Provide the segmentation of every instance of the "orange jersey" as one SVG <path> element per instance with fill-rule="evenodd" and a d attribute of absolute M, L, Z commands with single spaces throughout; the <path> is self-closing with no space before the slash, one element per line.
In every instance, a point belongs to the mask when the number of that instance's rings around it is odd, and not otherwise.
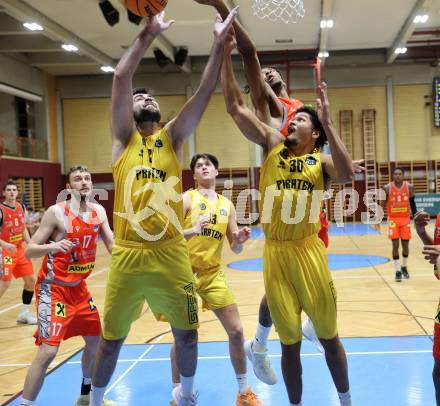
<path fill-rule="evenodd" d="M 393 182 L 390 183 L 388 200 L 387 201 L 387 209 L 388 217 L 393 218 L 410 218 L 410 195 L 407 183 L 408 182 L 404 181 L 401 187 L 397 188 Z"/>
<path fill-rule="evenodd" d="M 434 236 L 434 244 L 436 245 L 440 245 L 440 212 L 437 216 L 435 225 Z"/>
<path fill-rule="evenodd" d="M 97 242 L 101 227 L 98 216 L 95 209 L 92 210 L 91 217 L 86 221 L 72 212 L 66 204 L 63 204 L 65 222 L 68 228 L 64 238 L 69 240 L 74 243 L 74 247 L 70 252 L 66 254 L 59 252 L 54 254 L 50 253 L 45 256 L 38 277 L 39 282 L 52 280 L 59 281 L 69 284 L 75 283 L 87 278 L 93 270 L 95 265 L 96 251 Z"/>
<path fill-rule="evenodd" d="M 301 101 L 295 99 L 283 98 L 279 97 L 278 100 L 282 103 L 283 107 L 283 112 L 282 123 L 280 131 L 286 138 L 288 134 L 289 123 L 293 118 L 297 109 L 298 109 L 304 105 Z"/>
<path fill-rule="evenodd" d="M 24 208 L 22 204 L 17 202 L 14 208 L 9 206 L 4 203 L 0 204 L 0 210 L 2 213 L 2 222 L 0 223 L 1 229 L 0 239 L 9 243 L 16 245 L 17 247 L 22 245 L 24 239 L 25 223 L 25 212 Z"/>

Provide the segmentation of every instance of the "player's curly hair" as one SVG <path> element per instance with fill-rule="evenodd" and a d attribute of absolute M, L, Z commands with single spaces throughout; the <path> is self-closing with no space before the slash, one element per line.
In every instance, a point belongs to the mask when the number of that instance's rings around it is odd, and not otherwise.
<path fill-rule="evenodd" d="M 296 110 L 295 114 L 303 112 L 309 115 L 310 119 L 312 123 L 312 129 L 319 132 L 320 136 L 316 139 L 315 144 L 315 148 L 321 150 L 328 141 L 327 136 L 324 129 L 322 124 L 320 121 L 318 114 L 316 110 L 308 106 L 304 106 Z"/>

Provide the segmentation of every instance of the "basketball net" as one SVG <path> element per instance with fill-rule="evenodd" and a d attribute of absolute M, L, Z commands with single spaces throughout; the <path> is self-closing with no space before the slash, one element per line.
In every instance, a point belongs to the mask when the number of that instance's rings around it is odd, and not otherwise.
<path fill-rule="evenodd" d="M 305 15 L 305 11 L 303 3 L 303 0 L 253 0 L 253 14 L 262 19 L 268 18 L 271 21 L 282 21 L 285 23 L 295 23 Z"/>

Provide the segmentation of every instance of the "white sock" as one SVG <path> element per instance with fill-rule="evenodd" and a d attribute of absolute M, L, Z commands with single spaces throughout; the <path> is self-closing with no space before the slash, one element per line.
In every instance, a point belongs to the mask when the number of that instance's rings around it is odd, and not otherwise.
<path fill-rule="evenodd" d="M 28 304 L 22 304 L 22 308 L 21 313 L 25 313 L 29 312 L 29 309 L 30 305 Z"/>
<path fill-rule="evenodd" d="M 189 398 L 193 395 L 194 377 L 195 376 L 189 377 L 185 377 L 181 375 L 180 374 L 181 388 L 181 392 L 183 397 Z"/>
<path fill-rule="evenodd" d="M 300 403 L 290 403 L 290 406 L 302 406 L 302 402 L 298 402 Z"/>
<path fill-rule="evenodd" d="M 271 327 L 266 327 L 262 326 L 259 322 L 257 329 L 257 330 L 254 341 L 252 350 L 259 352 L 266 350 L 267 346 L 267 342 Z"/>
<path fill-rule="evenodd" d="M 173 389 L 179 386 L 180 384 L 180 382 L 172 382 L 172 387 Z"/>
<path fill-rule="evenodd" d="M 394 262 L 394 264 L 396 272 L 402 271 L 401 270 L 400 260 L 399 259 L 395 259 Z"/>
<path fill-rule="evenodd" d="M 408 257 L 403 256 L 402 259 L 402 267 L 407 267 Z"/>
<path fill-rule="evenodd" d="M 248 389 L 247 375 L 246 373 L 244 374 L 236 374 L 236 377 L 239 388 L 239 393 L 243 395 L 244 394 L 246 393 Z"/>
<path fill-rule="evenodd" d="M 340 400 L 340 405 L 343 406 L 352 406 L 351 399 L 351 394 L 349 389 L 348 391 L 344 393 L 339 393 L 338 391 L 338 395 Z"/>
<path fill-rule="evenodd" d="M 91 388 L 90 397 L 90 406 L 101 406 L 104 396 L 106 388 L 106 386 L 104 387 L 96 387 L 92 384 Z"/>
<path fill-rule="evenodd" d="M 27 400 L 23 398 L 21 401 L 20 406 L 30 406 L 34 404 L 34 401 L 28 400 Z"/>

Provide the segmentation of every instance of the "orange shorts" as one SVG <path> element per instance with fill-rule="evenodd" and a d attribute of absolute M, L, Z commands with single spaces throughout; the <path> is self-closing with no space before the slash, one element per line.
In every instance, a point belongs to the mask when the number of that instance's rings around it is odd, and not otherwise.
<path fill-rule="evenodd" d="M 24 245 L 17 247 L 17 253 L 12 253 L 3 249 L 0 250 L 0 275 L 2 281 L 12 281 L 12 275 L 17 278 L 28 276 L 32 276 L 34 274 L 33 267 L 31 262 L 24 254 Z"/>
<path fill-rule="evenodd" d="M 391 217 L 388 219 L 389 227 L 388 237 L 392 240 L 397 239 L 406 240 L 410 240 L 411 238 L 410 219 L 406 217 L 399 218 L 397 217 Z"/>
<path fill-rule="evenodd" d="M 44 343 L 50 345 L 59 346 L 62 341 L 74 336 L 99 336 L 101 333 L 101 324 L 97 308 L 94 303 L 85 281 L 74 287 L 68 287 L 45 283 L 44 281 L 36 284 L 36 303 L 37 309 L 38 327 L 34 334 L 36 346 Z"/>

